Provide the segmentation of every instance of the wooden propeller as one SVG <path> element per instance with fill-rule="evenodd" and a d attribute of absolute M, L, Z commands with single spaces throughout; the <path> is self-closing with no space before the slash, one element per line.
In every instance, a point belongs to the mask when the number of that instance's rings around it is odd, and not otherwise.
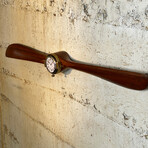
<path fill-rule="evenodd" d="M 101 78 L 127 88 L 138 90 L 143 90 L 147 88 L 148 84 L 148 75 L 140 73 L 121 70 L 110 68 L 103 67 L 99 66 L 95 66 L 90 64 L 85 64 L 71 59 L 67 52 L 63 51 L 54 53 L 55 54 L 48 54 L 24 45 L 18 44 L 13 44 L 9 45 L 6 51 L 6 56 L 12 58 L 30 61 L 44 64 L 51 73 L 54 74 L 58 73 L 62 71 L 67 68 L 71 68 L 74 69 L 91 74 Z M 50 67 L 50 62 L 51 58 L 55 63 L 54 68 L 55 66 L 55 71 L 51 71 L 48 69 L 48 65 L 46 65 L 46 62 L 49 56 L 50 60 L 49 58 L 49 69 Z"/>

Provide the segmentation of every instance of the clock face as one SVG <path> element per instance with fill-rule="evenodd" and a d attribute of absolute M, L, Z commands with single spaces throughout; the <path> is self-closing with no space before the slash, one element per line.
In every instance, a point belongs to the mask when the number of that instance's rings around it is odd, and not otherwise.
<path fill-rule="evenodd" d="M 56 69 L 56 62 L 54 58 L 49 56 L 48 58 L 47 56 L 46 63 L 46 67 L 50 73 L 54 73 Z"/>

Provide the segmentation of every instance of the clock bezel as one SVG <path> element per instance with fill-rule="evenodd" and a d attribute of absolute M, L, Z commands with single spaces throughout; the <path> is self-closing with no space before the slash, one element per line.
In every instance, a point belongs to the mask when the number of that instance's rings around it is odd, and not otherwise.
<path fill-rule="evenodd" d="M 56 74 L 60 72 L 61 70 L 61 64 L 59 59 L 57 55 L 53 54 L 49 54 L 46 58 L 45 62 L 45 66 L 48 71 L 52 74 Z M 47 67 L 47 62 L 46 62 L 49 57 L 53 59 L 54 60 L 56 65 L 55 64 L 55 68 L 54 72 L 50 72 L 48 68 Z"/>

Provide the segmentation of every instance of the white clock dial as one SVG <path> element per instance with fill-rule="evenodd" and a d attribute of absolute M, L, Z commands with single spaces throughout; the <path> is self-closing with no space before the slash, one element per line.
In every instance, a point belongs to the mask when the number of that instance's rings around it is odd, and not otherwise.
<path fill-rule="evenodd" d="M 46 60 L 46 66 L 50 73 L 53 73 L 55 71 L 56 67 L 56 62 L 52 57 L 48 57 Z"/>

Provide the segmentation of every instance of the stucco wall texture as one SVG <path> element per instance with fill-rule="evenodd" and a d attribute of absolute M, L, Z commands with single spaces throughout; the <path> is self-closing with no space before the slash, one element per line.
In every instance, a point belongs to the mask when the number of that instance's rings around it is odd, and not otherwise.
<path fill-rule="evenodd" d="M 124 69 L 146 73 L 148 70 L 148 1 L 144 0 L 46 0 L 42 1 L 38 0 L 1 0 L 0 3 L 0 128 L 0 147 L 3 148 L 148 148 L 148 90 L 142 91 L 137 91 L 124 88 L 88 74 L 74 70 L 64 73 L 60 73 L 53 78 L 42 64 L 7 58 L 5 56 L 5 52 L 8 45 L 14 43 L 21 43 L 45 52 L 50 53 L 65 50 L 75 59 L 82 61 Z"/>

